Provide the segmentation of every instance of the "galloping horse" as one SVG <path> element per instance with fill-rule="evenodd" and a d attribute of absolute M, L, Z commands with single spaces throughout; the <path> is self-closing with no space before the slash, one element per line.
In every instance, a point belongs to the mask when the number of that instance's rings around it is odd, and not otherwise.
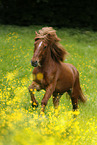
<path fill-rule="evenodd" d="M 79 78 L 79 74 L 76 68 L 71 64 L 67 63 L 63 63 L 64 60 L 67 53 L 67 52 L 59 42 L 61 40 L 57 37 L 56 32 L 52 27 L 45 27 L 40 30 L 39 29 L 39 33 L 35 32 L 36 33 L 35 40 L 35 44 L 34 42 L 35 47 L 34 50 L 34 54 L 31 60 L 31 65 L 36 68 L 34 68 L 33 73 L 34 78 L 32 83 L 28 88 L 31 96 L 32 106 L 34 107 L 38 107 L 38 103 L 35 98 L 33 92 L 35 88 L 38 92 L 39 91 L 43 88 L 46 92 L 41 102 L 42 111 L 44 112 L 45 108 L 50 97 L 53 95 L 53 103 L 55 108 L 57 108 L 59 104 L 59 100 L 63 93 L 67 92 L 70 96 L 72 101 L 73 109 L 74 110 L 76 110 L 78 107 L 78 100 L 79 98 L 82 102 L 86 102 L 86 98 L 82 92 L 80 85 Z"/>

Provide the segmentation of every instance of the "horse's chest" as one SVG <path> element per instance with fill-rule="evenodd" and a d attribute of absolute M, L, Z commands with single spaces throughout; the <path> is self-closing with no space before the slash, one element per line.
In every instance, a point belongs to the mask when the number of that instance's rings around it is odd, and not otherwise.
<path fill-rule="evenodd" d="M 46 74 L 44 74 L 40 72 L 39 72 L 35 74 L 33 74 L 33 80 L 38 83 L 41 87 L 42 88 L 44 89 L 49 85 L 53 78 L 53 76 Z"/>
<path fill-rule="evenodd" d="M 46 89 L 46 88 L 52 81 L 54 77 L 54 73 L 53 75 L 52 71 L 43 71 L 43 70 L 38 68 L 34 68 L 33 73 L 33 80 L 37 83 L 39 84 L 42 89 Z"/>

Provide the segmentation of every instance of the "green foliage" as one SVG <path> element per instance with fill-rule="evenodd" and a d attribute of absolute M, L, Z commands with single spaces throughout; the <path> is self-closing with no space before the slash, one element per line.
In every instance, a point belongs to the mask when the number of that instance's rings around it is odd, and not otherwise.
<path fill-rule="evenodd" d="M 84 0 L 79 1 L 77 0 L 73 1 L 69 0 L 68 1 L 50 0 L 32 0 L 34 1 L 28 0 L 22 0 L 24 1 L 16 0 L 2 0 L 0 6 L 0 22 L 6 24 L 25 25 L 30 25 L 35 24 L 39 25 L 42 24 L 46 24 L 61 27 L 90 27 L 97 30 L 96 18 L 97 14 L 97 5 L 95 0 L 90 1 L 88 0 L 84 1 Z"/>
<path fill-rule="evenodd" d="M 39 108 L 35 109 L 31 107 L 30 96 L 27 88 L 31 83 L 33 78 L 31 74 L 32 70 L 32 66 L 30 65 L 30 61 L 33 54 L 33 47 L 35 34 L 33 33 L 39 29 L 43 26 L 18 27 L 14 26 L 7 26 L 1 25 L 0 28 L 0 76 L 1 80 L 0 82 L 1 86 L 0 93 L 0 145 L 26 145 L 45 145 L 43 144 L 50 145 L 64 145 L 62 144 L 71 145 L 76 145 L 74 144 L 83 145 L 81 144 L 95 145 L 97 142 L 97 114 L 96 110 L 97 106 L 97 92 L 96 88 L 97 84 L 97 49 L 97 32 L 75 29 L 57 29 L 58 36 L 62 39 L 61 43 L 64 47 L 70 53 L 65 61 L 72 64 L 76 66 L 79 72 L 80 76 L 81 86 L 85 95 L 87 96 L 87 104 L 79 103 L 79 109 L 76 113 L 72 112 L 72 108 L 71 101 L 65 93 L 60 100 L 59 112 L 53 110 L 52 97 L 49 101 L 46 108 L 45 115 L 41 116 L 39 115 L 41 103 L 44 93 L 43 89 L 39 94 L 35 90 L 35 95 L 39 103 Z M 76 115 L 76 118 L 73 116 Z"/>

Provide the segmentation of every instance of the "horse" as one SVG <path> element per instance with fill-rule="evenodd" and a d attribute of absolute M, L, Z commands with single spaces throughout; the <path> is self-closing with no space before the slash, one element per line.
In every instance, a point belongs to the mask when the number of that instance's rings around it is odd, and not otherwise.
<path fill-rule="evenodd" d="M 80 86 L 79 75 L 79 73 L 75 66 L 72 66 L 74 65 L 68 63 L 64 63 L 65 56 L 69 53 L 64 49 L 64 48 L 59 42 L 61 39 L 57 36 L 56 31 L 51 27 L 44 27 L 37 33 L 36 31 L 35 34 L 34 53 L 34 54 L 31 60 L 31 64 L 34 68 L 32 73 L 33 75 L 33 79 L 32 83 L 28 88 L 29 91 L 31 96 L 32 107 L 38 107 L 38 102 L 37 102 L 33 92 L 34 92 L 34 89 L 38 91 L 39 91 L 44 88 L 45 92 L 44 96 L 41 102 L 41 111 L 44 112 L 48 101 L 51 96 L 52 94 L 53 96 L 53 100 L 54 108 L 57 109 L 59 104 L 59 101 L 62 95 L 66 92 L 69 94 L 72 102 L 73 109 L 74 111 L 78 109 L 78 99 L 82 101 L 82 102 L 86 102 L 87 98 L 84 95 Z"/>

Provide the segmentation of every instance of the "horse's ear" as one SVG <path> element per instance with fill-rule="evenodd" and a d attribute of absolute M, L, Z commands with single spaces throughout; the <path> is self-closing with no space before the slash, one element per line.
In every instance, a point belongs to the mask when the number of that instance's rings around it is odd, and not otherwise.
<path fill-rule="evenodd" d="M 37 31 L 35 31 L 36 37 L 38 35 Z"/>

